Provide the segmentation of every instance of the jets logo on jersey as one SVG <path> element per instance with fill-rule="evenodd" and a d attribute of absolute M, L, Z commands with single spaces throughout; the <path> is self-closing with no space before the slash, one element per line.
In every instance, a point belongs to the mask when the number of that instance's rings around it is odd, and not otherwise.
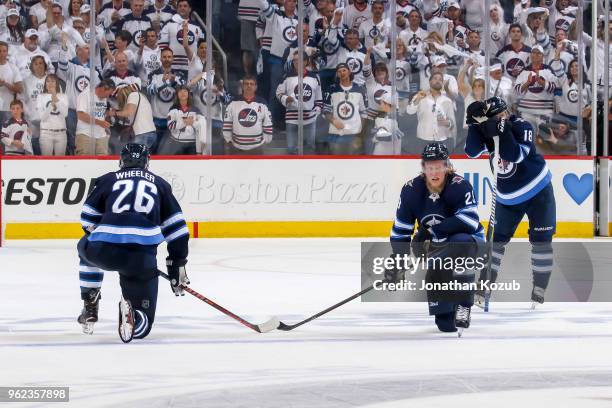
<path fill-rule="evenodd" d="M 80 92 L 81 92 L 86 88 L 88 87 L 90 82 L 88 77 L 86 76 L 80 76 L 76 78 L 75 83 L 75 88 Z"/>
<path fill-rule="evenodd" d="M 135 46 L 139 47 L 140 45 L 141 38 L 143 37 L 144 33 L 144 31 L 143 30 L 139 30 L 134 33 L 132 40 Z"/>
<path fill-rule="evenodd" d="M 174 88 L 170 86 L 165 86 L 158 92 L 158 96 L 161 101 L 167 103 L 171 102 L 174 99 L 176 92 Z"/>
<path fill-rule="evenodd" d="M 58 115 L 61 113 L 57 110 L 57 106 L 54 106 L 56 107 L 52 109 L 50 113 L 52 115 Z M 46 108 L 48 108 L 51 104 L 52 106 L 52 102 L 50 99 L 46 104 Z"/>
<path fill-rule="evenodd" d="M 254 109 L 250 108 L 246 108 L 241 110 L 238 116 L 238 121 L 241 126 L 248 128 L 248 127 L 252 127 L 256 124 L 257 120 L 257 114 Z"/>
<path fill-rule="evenodd" d="M 337 114 L 340 119 L 347 120 L 353 117 L 355 110 L 354 106 L 351 102 L 347 101 L 342 101 L 337 107 Z"/>
<path fill-rule="evenodd" d="M 529 91 L 536 94 L 540 93 L 544 91 L 544 86 L 539 83 L 541 82 L 537 81 L 536 82 L 528 87 Z"/>
<path fill-rule="evenodd" d="M 191 45 L 195 42 L 196 34 L 190 30 L 189 30 L 187 36 L 188 34 L 188 44 Z M 180 28 L 177 32 L 177 40 L 179 44 L 183 44 L 183 30 L 184 29 Z"/>
<path fill-rule="evenodd" d="M 325 55 L 334 55 L 340 46 L 340 43 L 334 44 L 329 41 L 326 39 L 324 39 L 321 47 Z"/>
<path fill-rule="evenodd" d="M 282 35 L 285 41 L 290 43 L 296 40 L 297 38 L 297 34 L 294 26 L 287 26 L 283 31 Z"/>
<path fill-rule="evenodd" d="M 572 103 L 576 103 L 578 100 L 578 91 L 575 89 L 570 89 L 567 95 L 568 100 Z"/>
<path fill-rule="evenodd" d="M 501 39 L 500 34 L 500 33 L 496 31 L 492 31 L 491 34 L 491 39 L 494 41 L 499 41 Z"/>
<path fill-rule="evenodd" d="M 353 74 L 357 74 L 361 72 L 363 67 L 363 63 L 358 59 L 351 57 L 346 60 L 346 63 L 350 69 Z"/>
<path fill-rule="evenodd" d="M 374 26 L 370 29 L 369 34 L 370 38 L 371 38 L 374 40 L 380 40 L 382 37 L 382 31 L 377 28 L 379 27 Z"/>
<path fill-rule="evenodd" d="M 90 31 L 88 30 L 89 31 L 85 31 L 82 35 L 83 38 L 86 43 L 88 43 L 91 38 Z"/>
<path fill-rule="evenodd" d="M 406 72 L 403 68 L 396 68 L 396 80 L 400 81 L 404 79 L 405 78 L 407 73 Z"/>
<path fill-rule="evenodd" d="M 421 41 L 421 40 L 416 34 L 412 34 L 414 35 L 408 40 L 408 46 L 414 46 L 418 45 Z"/>
<path fill-rule="evenodd" d="M 459 184 L 464 180 L 463 177 L 456 175 L 456 177 L 455 175 L 451 181 L 451 184 Z"/>
<path fill-rule="evenodd" d="M 303 83 L 303 100 L 304 102 L 308 102 L 312 98 L 313 92 L 313 91 L 310 85 L 306 83 Z M 295 85 L 293 92 L 296 100 L 300 97 L 298 95 L 299 93 L 299 85 Z"/>
<path fill-rule="evenodd" d="M 377 104 L 379 104 L 381 103 L 381 99 L 386 92 L 387 94 L 387 91 L 383 89 L 378 89 L 380 90 L 375 91 L 374 95 L 374 99 Z"/>
<path fill-rule="evenodd" d="M 511 58 L 506 65 L 506 72 L 510 75 L 514 77 L 518 76 L 523 70 L 525 67 L 525 62 L 518 58 Z M 513 73 L 514 68 L 516 67 L 520 68 L 516 76 Z"/>
<path fill-rule="evenodd" d="M 515 173 L 517 169 L 517 168 L 516 164 L 502 159 L 498 159 L 497 163 L 498 169 L 498 178 L 502 179 L 506 179 L 512 177 Z"/>
<path fill-rule="evenodd" d="M 444 217 L 439 214 L 427 214 L 420 220 L 420 224 L 425 226 L 432 227 L 435 225 L 442 223 L 445 217 Z"/>

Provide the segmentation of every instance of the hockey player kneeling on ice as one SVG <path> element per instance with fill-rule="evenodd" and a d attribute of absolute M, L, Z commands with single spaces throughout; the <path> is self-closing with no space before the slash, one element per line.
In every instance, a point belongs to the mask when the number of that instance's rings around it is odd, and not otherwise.
<path fill-rule="evenodd" d="M 85 333 L 92 334 L 94 324 L 98 319 L 98 308 L 104 270 L 119 272 L 122 295 L 119 305 L 119 334 L 122 341 L 128 342 L 135 338 L 145 338 L 151 330 L 155 315 L 158 287 L 158 274 L 156 256 L 158 245 L 165 240 L 168 245 L 167 267 L 174 295 L 184 295 L 182 285 L 189 284 L 185 269 L 187 261 L 189 232 L 180 207 L 171 190 L 171 186 L 160 177 L 147 170 L 149 161 L 149 150 L 145 144 L 128 144 L 122 148 L 118 171 L 108 173 L 98 178 L 94 188 L 86 200 L 81 215 L 81 222 L 86 234 L 79 242 L 77 247 L 80 259 L 79 276 L 84 309 L 78 319 Z"/>
<path fill-rule="evenodd" d="M 497 196 L 493 236 L 490 281 L 495 282 L 507 244 L 514 234 L 519 223 L 526 213 L 529 221 L 529 240 L 532 246 L 531 257 L 533 279 L 532 302 L 544 303 L 544 292 L 548 285 L 553 266 L 553 256 L 552 239 L 556 231 L 556 211 L 555 198 L 551 181 L 552 176 L 542 155 L 536 152 L 533 128 L 528 122 L 508 112 L 506 102 L 498 97 L 492 97 L 483 102 L 477 101 L 468 106 L 466 120 L 469 126 L 465 149 L 468 156 L 474 158 L 485 152 L 493 153 L 495 148 L 493 137 L 499 136 L 499 158 L 493 158 L 493 165 L 497 165 Z M 481 275 L 481 279 L 487 278 Z"/>
<path fill-rule="evenodd" d="M 476 258 L 479 244 L 484 242 L 483 228 L 479 221 L 476 202 L 471 184 L 455 172 L 449 160 L 448 150 L 444 144 L 435 142 L 426 146 L 422 154 L 422 173 L 405 184 L 402 189 L 394 223 L 391 231 L 390 240 L 395 253 L 406 253 L 411 250 L 414 257 L 444 258 L 471 257 Z M 434 291 L 428 291 L 429 313 L 435 316 L 435 323 L 441 332 L 455 332 L 459 328 L 468 328 L 470 323 L 470 309 L 473 304 L 473 290 L 465 291 L 449 291 L 442 295 Z M 434 262 L 429 265 L 426 277 L 426 283 L 439 283 L 453 281 L 460 283 L 470 283 L 474 276 L 456 271 Z M 386 272 L 385 278 L 389 281 L 398 281 L 400 277 L 396 270 Z M 413 236 L 416 220 L 419 225 L 418 232 Z M 407 248 L 406 242 L 410 244 L 411 248 Z"/>

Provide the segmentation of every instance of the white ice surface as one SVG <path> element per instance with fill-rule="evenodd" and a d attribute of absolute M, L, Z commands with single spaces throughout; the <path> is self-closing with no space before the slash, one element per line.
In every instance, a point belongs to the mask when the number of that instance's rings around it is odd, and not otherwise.
<path fill-rule="evenodd" d="M 70 386 L 70 403 L 18 404 L 19 407 L 304 407 L 328 408 L 362 406 L 371 408 L 420 407 L 612 407 L 612 304 L 546 304 L 531 312 L 528 303 L 495 304 L 491 313 L 473 312 L 472 325 L 459 340 L 455 334 L 438 333 L 423 304 L 354 302 L 291 332 L 254 333 L 190 295 L 175 299 L 166 281 L 161 281 L 155 326 L 148 338 L 125 345 L 118 339 L 116 323 L 119 288 L 117 275 L 108 272 L 104 281 L 100 317 L 93 336 L 84 335 L 75 320 L 81 308 L 75 241 L 10 241 L 0 252 L 0 386 L 31 385 Z M 210 239 L 192 241 L 188 269 L 193 288 L 250 321 L 262 322 L 275 315 L 283 322 L 294 323 L 360 290 L 360 239 Z"/>

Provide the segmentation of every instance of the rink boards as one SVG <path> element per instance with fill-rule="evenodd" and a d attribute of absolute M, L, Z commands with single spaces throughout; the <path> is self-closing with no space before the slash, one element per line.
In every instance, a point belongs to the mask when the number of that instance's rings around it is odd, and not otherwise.
<path fill-rule="evenodd" d="M 420 172 L 420 160 L 415 157 L 357 158 L 312 156 L 294 159 L 277 157 L 247 158 L 154 158 L 149 169 L 170 182 L 187 218 L 192 237 L 387 237 L 395 215 L 399 193 L 404 183 Z M 98 158 L 45 159 L 2 158 L 2 219 L 6 239 L 78 238 L 82 233 L 79 222 L 81 207 L 96 178 L 105 172 L 117 170 L 117 158 Z M 552 173 L 557 206 L 557 237 L 593 237 L 594 202 L 593 193 L 593 159 L 589 157 L 569 158 L 551 157 L 546 159 Z M 486 223 L 489 217 L 492 184 L 488 160 L 453 159 L 453 164 L 459 173 L 472 183 L 478 201 L 480 218 Z M 518 230 L 519 236 L 526 236 L 526 222 Z"/>

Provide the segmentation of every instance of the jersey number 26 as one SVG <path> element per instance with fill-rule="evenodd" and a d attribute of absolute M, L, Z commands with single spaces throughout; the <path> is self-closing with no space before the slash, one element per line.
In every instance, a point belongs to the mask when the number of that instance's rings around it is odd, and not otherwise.
<path fill-rule="evenodd" d="M 152 183 L 145 180 L 141 180 L 135 183 L 134 180 L 126 179 L 128 180 L 120 180 L 115 182 L 112 189 L 114 191 L 120 190 L 120 193 L 112 205 L 112 209 L 113 213 L 120 213 L 133 210 L 140 213 L 148 214 L 152 209 L 155 203 L 155 199 L 153 196 L 157 196 L 157 187 Z M 129 202 L 126 198 L 134 190 L 134 184 L 136 184 L 136 191 L 133 202 Z"/>

